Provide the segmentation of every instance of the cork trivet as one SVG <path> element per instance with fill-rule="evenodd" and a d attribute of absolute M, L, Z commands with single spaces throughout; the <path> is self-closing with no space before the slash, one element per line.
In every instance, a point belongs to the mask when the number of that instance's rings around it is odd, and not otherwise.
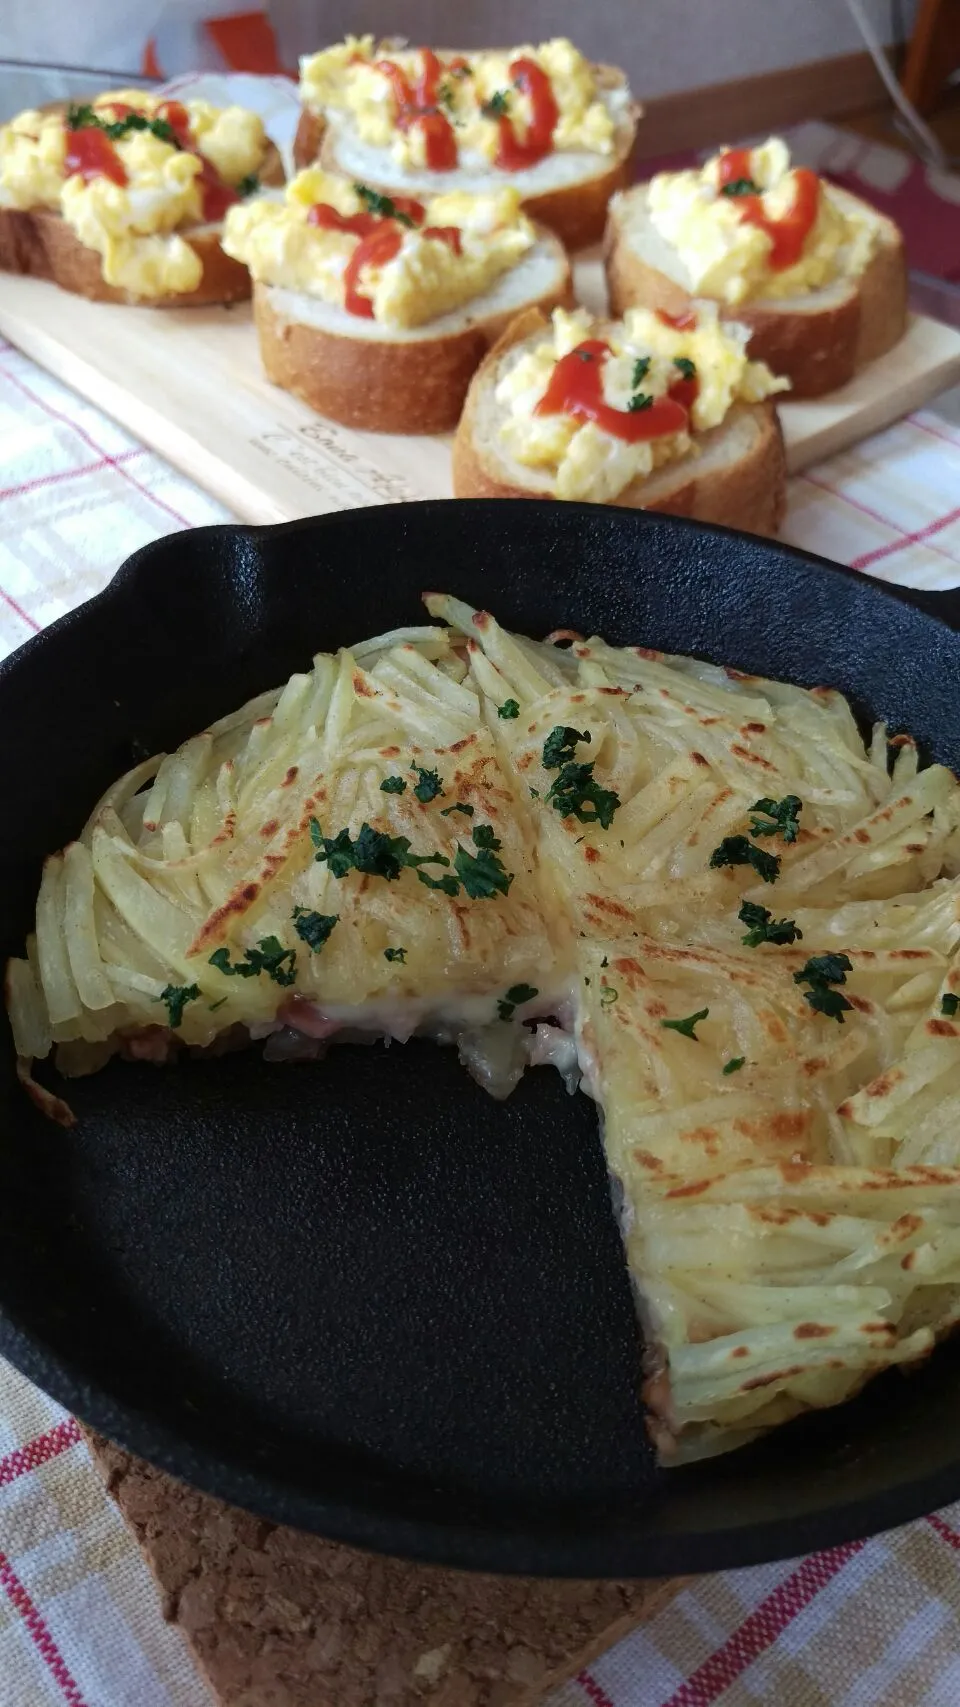
<path fill-rule="evenodd" d="M 477 1707 L 533 1707 L 550 1691 L 663 1606 L 682 1586 L 680 1579 L 658 1582 L 551 1581 L 474 1575 L 377 1557 L 266 1522 L 187 1487 L 89 1432 L 87 1444 L 121 1513 L 133 1530 L 160 1588 L 164 1616 L 182 1630 L 221 1707 Z"/>

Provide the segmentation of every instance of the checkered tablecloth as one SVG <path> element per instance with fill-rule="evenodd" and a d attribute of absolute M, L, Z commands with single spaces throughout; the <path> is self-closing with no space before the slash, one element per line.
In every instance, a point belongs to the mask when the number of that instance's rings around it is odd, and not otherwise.
<path fill-rule="evenodd" d="M 787 1563 L 703 1578 L 553 1697 L 549 1707 L 899 1707 L 958 1707 L 960 1697 L 960 1505 L 886 1536 Z M 155 1588 L 132 1539 L 103 1490 L 73 1420 L 0 1360 L 0 1707 L 212 1707 L 178 1632 L 163 1623 Z M 230 519 L 223 508 L 13 349 L 0 343 L 0 657 L 104 586 L 122 559 L 150 539 L 189 526 Z M 889 580 L 935 589 L 960 584 L 960 394 L 950 394 L 936 404 L 793 482 L 785 539 Z"/>

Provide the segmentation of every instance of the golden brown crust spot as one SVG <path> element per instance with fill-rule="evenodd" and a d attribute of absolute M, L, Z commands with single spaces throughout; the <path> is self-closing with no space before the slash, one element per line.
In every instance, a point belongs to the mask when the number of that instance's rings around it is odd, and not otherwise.
<path fill-rule="evenodd" d="M 774 771 L 777 767 L 761 755 L 752 752 L 738 743 L 732 743 L 731 752 L 738 757 L 761 768 Z"/>
<path fill-rule="evenodd" d="M 226 933 L 226 928 L 230 921 L 248 911 L 260 894 L 262 888 L 258 882 L 248 882 L 234 892 L 209 916 L 187 951 L 188 958 L 198 954 L 205 948 L 222 940 Z"/>
<path fill-rule="evenodd" d="M 652 1153 L 644 1149 L 636 1149 L 633 1153 L 635 1159 L 640 1166 L 652 1172 L 661 1172 L 665 1169 L 663 1161 Z"/>
<path fill-rule="evenodd" d="M 705 1179 L 698 1181 L 694 1181 L 679 1187 L 672 1188 L 666 1195 L 671 1199 L 675 1199 L 695 1196 L 701 1194 L 708 1189 L 711 1183 L 710 1179 Z"/>

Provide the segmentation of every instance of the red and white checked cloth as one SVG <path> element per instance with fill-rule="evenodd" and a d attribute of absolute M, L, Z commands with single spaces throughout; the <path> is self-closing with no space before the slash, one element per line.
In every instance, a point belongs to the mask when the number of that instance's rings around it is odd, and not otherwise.
<path fill-rule="evenodd" d="M 703 1578 L 553 1697 L 548 1707 L 879 1707 L 959 1707 L 960 1684 L 960 1504 L 938 1515 L 875 1540 L 788 1563 Z M 163 1623 L 154 1586 L 131 1535 L 108 1500 L 72 1419 L 0 1360 L 0 1707 L 212 1707 L 178 1632 Z M 231 519 L 223 509 L 91 407 L 8 346 L 0 345 L 0 657 L 103 587 L 123 558 L 150 539 L 189 526 Z M 934 589 L 960 585 L 960 395 L 956 393 L 793 482 L 785 538 L 888 580 Z"/>

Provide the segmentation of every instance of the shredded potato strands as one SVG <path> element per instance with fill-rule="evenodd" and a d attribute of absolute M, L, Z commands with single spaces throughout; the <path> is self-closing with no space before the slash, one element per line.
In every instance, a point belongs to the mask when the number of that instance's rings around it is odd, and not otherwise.
<path fill-rule="evenodd" d="M 920 1358 L 960 1315 L 960 784 L 943 766 L 919 767 L 914 743 L 879 726 L 866 747 L 845 699 L 829 689 L 804 690 L 700 663 L 565 633 L 539 643 L 505 632 L 490 616 L 446 595 L 426 596 L 433 624 L 404 628 L 328 656 L 163 757 L 138 766 L 104 795 L 78 840 L 46 862 L 27 956 L 7 966 L 7 1001 L 26 1088 L 66 1123 L 67 1107 L 33 1081 L 29 1064 L 55 1050 L 64 1072 L 91 1071 L 115 1052 L 164 1059 L 172 1048 L 263 1036 L 275 1057 L 321 1052 L 328 1034 L 407 1036 L 415 1029 L 458 1044 L 463 1062 L 494 1094 L 506 1094 L 529 1063 L 554 1062 L 603 1105 L 605 1145 L 649 1350 L 646 1395 L 660 1452 L 670 1460 L 728 1448 L 806 1408 L 844 1400 L 878 1369 Z M 363 827 L 407 842 L 411 859 L 394 876 L 336 865 L 335 837 L 355 848 Z M 471 894 L 462 873 L 476 859 L 495 880 Z M 768 809 L 800 801 L 790 834 Z"/>

